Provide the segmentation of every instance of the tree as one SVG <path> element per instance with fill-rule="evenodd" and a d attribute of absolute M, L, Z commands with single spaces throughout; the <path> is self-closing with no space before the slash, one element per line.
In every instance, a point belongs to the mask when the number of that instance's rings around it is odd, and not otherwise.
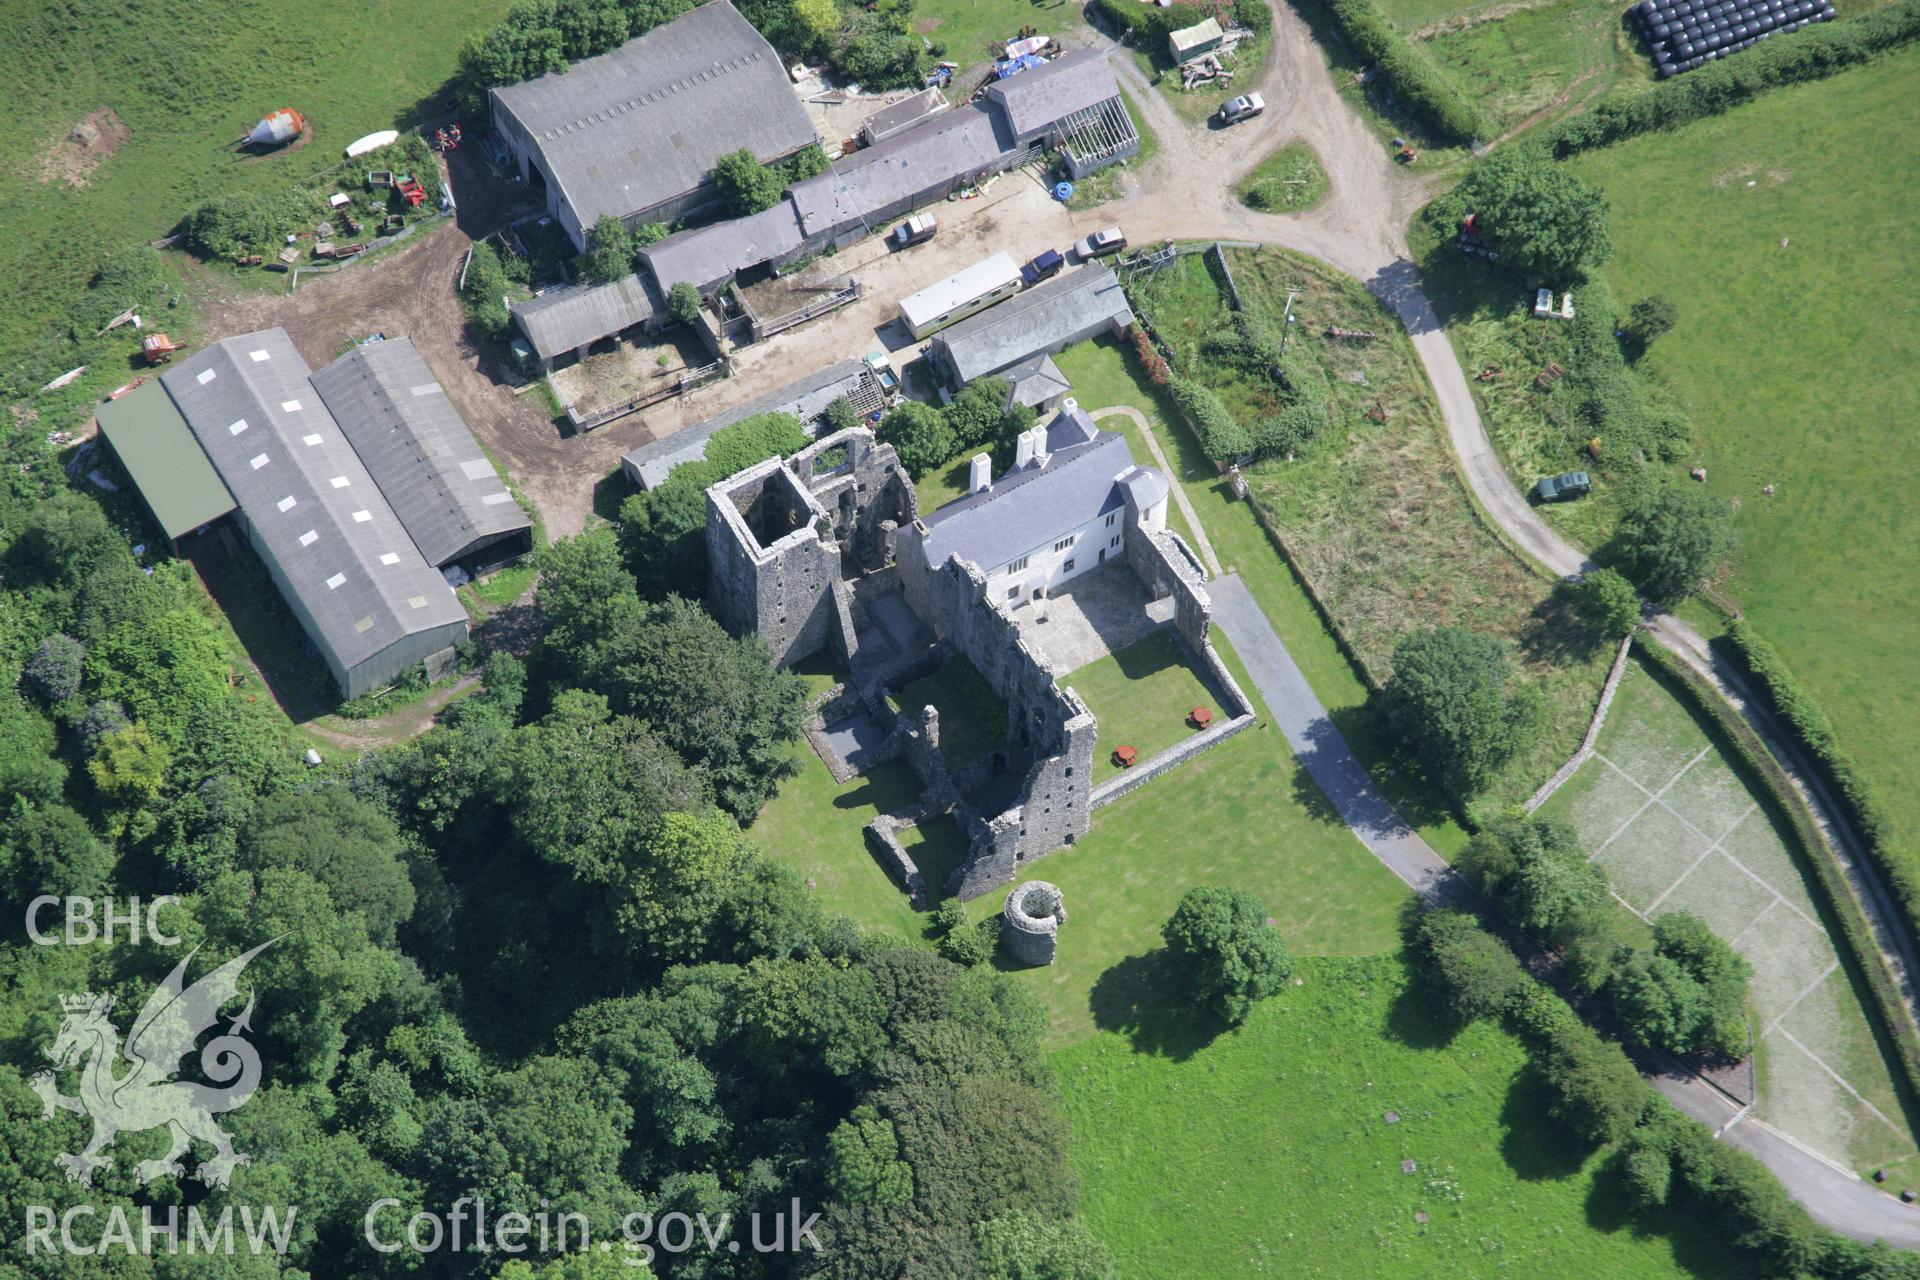
<path fill-rule="evenodd" d="M 338 908 L 361 913 L 373 942 L 391 944 L 397 928 L 412 915 L 416 894 L 407 872 L 401 834 L 389 816 L 337 785 L 314 789 L 271 796 L 260 804 L 243 850 L 241 865 L 250 869 L 285 868 L 301 870 L 326 886 Z"/>
<path fill-rule="evenodd" d="M 1672 330 L 1677 323 L 1679 315 L 1677 306 L 1663 295 L 1655 294 L 1641 299 L 1632 305 L 1626 327 L 1627 335 L 1637 354 L 1642 353 L 1656 340 Z"/>
<path fill-rule="evenodd" d="M 70 588 L 88 578 L 99 562 L 118 551 L 124 558 L 124 548 L 115 548 L 118 539 L 97 502 L 81 493 L 63 489 L 32 508 L 7 554 L 8 561 L 28 579 L 59 588 Z"/>
<path fill-rule="evenodd" d="M 605 214 L 598 219 L 588 234 L 586 250 L 579 257 L 579 265 L 582 276 L 592 283 L 604 284 L 621 279 L 632 273 L 635 248 L 632 234 L 622 220 L 615 215 Z"/>
<path fill-rule="evenodd" d="M 810 144 L 794 154 L 786 163 L 786 175 L 790 183 L 802 181 L 829 171 L 830 163 L 823 150 L 816 144 Z"/>
<path fill-rule="evenodd" d="M 463 312 L 470 327 L 484 337 L 496 340 L 505 338 L 511 326 L 511 315 L 504 300 L 511 284 L 497 250 L 487 241 L 474 243 L 462 295 Z"/>
<path fill-rule="evenodd" d="M 126 728 L 103 737 L 87 767 L 95 786 L 110 803 L 131 808 L 156 798 L 164 787 L 171 754 L 165 745 L 157 741 L 143 722 L 136 722 Z"/>
<path fill-rule="evenodd" d="M 45 638 L 30 657 L 23 671 L 23 683 L 46 703 L 59 703 L 78 694 L 84 677 L 85 650 L 79 642 L 61 633 L 56 633 Z"/>
<path fill-rule="evenodd" d="M 1730 1058 L 1743 1056 L 1748 1045 L 1744 1014 L 1750 965 L 1698 917 L 1681 911 L 1662 915 L 1655 924 L 1652 956 L 1637 957 L 1609 988 L 1616 1010 L 1629 1034 L 1641 1042 L 1682 1056 L 1698 1053 Z"/>
<path fill-rule="evenodd" d="M 16 801 L 0 832 L 0 882 L 9 886 L 13 900 L 23 903 L 43 893 L 58 896 L 99 896 L 109 891 L 115 862 L 113 855 L 94 835 L 84 819 L 70 807 L 57 803 L 29 810 L 23 801 Z"/>
<path fill-rule="evenodd" d="M 996 438 L 1007 403 L 1010 387 L 1005 379 L 997 377 L 979 378 L 960 390 L 945 407 L 944 416 L 958 447 L 979 449 L 987 446 Z"/>
<path fill-rule="evenodd" d="M 1253 895 L 1234 889 L 1202 887 L 1186 891 L 1161 933 L 1193 997 L 1234 1027 L 1246 1021 L 1255 1003 L 1281 990 L 1292 974 L 1292 960 L 1278 931 L 1267 924 L 1267 910 Z"/>
<path fill-rule="evenodd" d="M 794 0 L 792 7 L 793 17 L 811 38 L 815 47 L 823 47 L 839 32 L 841 21 L 840 9 L 834 0 Z"/>
<path fill-rule="evenodd" d="M 958 449 L 958 442 L 946 419 L 938 409 L 919 401 L 904 401 L 884 417 L 876 434 L 878 439 L 893 446 L 910 475 L 917 480 L 952 457 Z"/>
<path fill-rule="evenodd" d="M 123 703 L 135 720 L 145 722 L 155 738 L 174 748 L 183 745 L 190 720 L 233 697 L 228 682 L 228 656 L 205 617 L 183 608 L 170 608 L 150 618 L 126 621 L 114 627 L 93 650 L 91 668 L 96 695 Z"/>
<path fill-rule="evenodd" d="M 1619 1045 L 1603 1039 L 1585 1024 L 1576 1020 L 1561 1024 L 1550 1033 L 1542 1057 L 1543 1069 L 1556 1094 L 1550 1108 L 1553 1117 L 1587 1140 L 1601 1145 L 1622 1140 L 1633 1130 L 1646 1103 L 1649 1089 Z"/>
<path fill-rule="evenodd" d="M 15 693 L 0 683 L 0 796 L 21 798 L 34 803 L 47 803 L 57 799 L 66 779 L 67 769 L 56 756 L 56 735 L 51 721 Z"/>
<path fill-rule="evenodd" d="M 730 475 L 775 456 L 788 456 L 806 447 L 810 440 L 799 419 L 790 413 L 770 412 L 751 416 L 721 429 L 708 440 L 704 459 L 724 475 Z"/>
<path fill-rule="evenodd" d="M 1656 601 L 1670 602 L 1697 591 L 1738 544 L 1731 506 L 1701 487 L 1672 484 L 1649 485 L 1631 499 L 1605 549 L 1605 559 Z"/>
<path fill-rule="evenodd" d="M 1415 940 L 1458 1011 L 1470 1020 L 1502 1016 L 1526 977 L 1516 957 L 1504 942 L 1482 929 L 1470 915 L 1453 909 L 1431 910 L 1420 917 L 1415 933 Z"/>
<path fill-rule="evenodd" d="M 723 204 L 731 216 L 741 217 L 760 212 L 774 205 L 781 197 L 787 184 L 784 173 L 760 163 L 749 149 L 743 148 L 722 156 L 714 164 L 711 177 Z"/>
<path fill-rule="evenodd" d="M 858 1107 L 828 1135 L 826 1146 L 826 1179 L 835 1196 L 848 1204 L 900 1205 L 913 1198 L 913 1171 L 898 1159 L 899 1143 L 893 1124 L 869 1104 Z"/>
<path fill-rule="evenodd" d="M 1456 627 L 1435 627 L 1407 634 L 1394 649 L 1392 675 L 1380 696 L 1384 723 L 1429 777 L 1463 800 L 1485 788 L 1502 766 L 1525 748 L 1535 732 L 1541 711 L 1537 692 L 1527 685 L 1515 686 L 1514 664 L 1508 648 L 1499 640 Z"/>
<path fill-rule="evenodd" d="M 1077 1219 L 1050 1218 L 1027 1210 L 1015 1210 L 976 1225 L 973 1232 L 980 1252 L 979 1262 L 983 1280 L 1113 1280 L 1116 1264 L 1109 1249 Z"/>
<path fill-rule="evenodd" d="M 668 293 L 665 306 L 666 313 L 671 320 L 684 326 L 693 327 L 699 323 L 702 305 L 699 291 L 690 283 L 682 281 L 674 284 Z"/>
<path fill-rule="evenodd" d="M 1557 821 L 1528 818 L 1502 820 L 1487 825 L 1469 844 L 1457 863 L 1497 902 L 1509 920 L 1534 936 L 1558 942 L 1578 931 L 1604 911 L 1609 897 L 1605 873 L 1587 858 L 1572 827 Z"/>
<path fill-rule="evenodd" d="M 1448 202 L 1463 215 L 1475 213 L 1507 265 L 1554 286 L 1572 283 L 1611 258 L 1609 206 L 1604 193 L 1556 162 L 1541 148 L 1523 145 L 1499 148 L 1476 164 Z"/>
<path fill-rule="evenodd" d="M 1638 593 L 1629 579 L 1614 568 L 1597 568 L 1584 575 L 1569 589 L 1575 610 L 1586 624 L 1603 637 L 1615 639 L 1628 635 L 1639 624 L 1641 607 Z"/>
<path fill-rule="evenodd" d="M 842 396 L 832 401 L 827 407 L 824 415 L 829 432 L 835 433 L 864 425 L 864 419 L 850 398 Z"/>
<path fill-rule="evenodd" d="M 619 542 L 632 575 L 648 598 L 660 598 L 673 593 L 696 599 L 705 596 L 709 569 L 705 539 L 706 511 L 704 487 L 690 482 L 674 483 L 671 475 L 667 484 L 625 498 L 619 512 Z M 673 475 L 695 464 L 683 464 Z"/>

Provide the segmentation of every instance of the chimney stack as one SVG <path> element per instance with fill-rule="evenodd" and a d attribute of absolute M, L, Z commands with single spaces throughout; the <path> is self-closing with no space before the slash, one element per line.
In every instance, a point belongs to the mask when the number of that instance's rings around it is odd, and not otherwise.
<path fill-rule="evenodd" d="M 1030 454 L 1034 462 L 1041 466 L 1045 465 L 1049 456 L 1047 448 L 1048 430 L 1047 425 L 1035 425 L 1027 434 L 1031 437 Z"/>
<path fill-rule="evenodd" d="M 974 454 L 970 460 L 968 487 L 969 494 L 975 494 L 991 490 L 991 457 L 987 452 Z"/>
<path fill-rule="evenodd" d="M 1033 459 L 1034 453 L 1034 445 L 1033 434 L 1031 430 L 1021 432 L 1016 439 L 1016 452 L 1014 466 L 1017 469 L 1026 467 Z"/>

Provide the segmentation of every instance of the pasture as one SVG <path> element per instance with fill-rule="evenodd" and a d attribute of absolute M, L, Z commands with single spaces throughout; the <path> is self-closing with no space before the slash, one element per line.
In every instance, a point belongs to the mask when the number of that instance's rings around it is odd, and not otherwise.
<path fill-rule="evenodd" d="M 1753 967 L 1749 1006 L 1760 1070 L 1758 1114 L 1826 1157 L 1865 1171 L 1916 1157 L 1914 1136 L 1850 972 L 1836 952 L 1790 830 L 1779 825 L 1706 727 L 1649 669 L 1633 662 L 1626 671 L 1593 755 L 1542 807 L 1541 814 L 1570 822 L 1626 907 L 1649 922 L 1668 911 L 1692 911 L 1738 950 Z"/>
<path fill-rule="evenodd" d="M 1916 319 L 1920 224 L 1912 215 L 1912 175 L 1920 169 L 1920 148 L 1904 118 L 1920 68 L 1920 50 L 1909 49 L 1826 81 L 1785 88 L 1727 114 L 1582 157 L 1574 170 L 1607 190 L 1617 251 L 1607 276 L 1619 298 L 1661 291 L 1680 307 L 1679 325 L 1655 345 L 1646 361 L 1689 411 L 1708 486 L 1738 504 L 1742 544 L 1725 587 L 1827 712 L 1889 815 L 1894 856 L 1920 862 L 1920 719 L 1911 712 L 1911 692 L 1920 685 L 1920 518 L 1899 470 L 1920 412 L 1920 323 Z"/>
<path fill-rule="evenodd" d="M 288 0 L 265 0 L 240 21 L 222 7 L 83 2 L 65 6 L 13 6 L 8 15 L 8 77 L 16 91 L 0 94 L 0 277 L 10 284 L 9 307 L 0 318 L 0 348 L 16 353 L 58 325 L 103 258 L 127 246 L 161 237 L 194 205 L 210 196 L 271 186 L 335 165 L 345 144 L 376 129 L 416 123 L 440 115 L 440 89 L 452 72 L 460 40 L 498 20 L 507 0 L 457 6 L 398 0 L 322 13 Z M 312 140 L 265 156 L 242 158 L 229 145 L 261 116 L 284 105 L 297 108 L 312 122 Z M 83 121 L 99 130 L 85 148 L 70 137 Z"/>
<path fill-rule="evenodd" d="M 1649 1223 L 1630 1212 L 1605 1157 L 1571 1140 L 1546 1114 L 1546 1091 L 1517 1039 L 1492 1024 L 1450 1027 L 1397 952 L 1360 959 L 1306 958 L 1296 965 L 1298 984 L 1257 1007 L 1244 1028 L 1222 1031 L 1165 989 L 1144 1005 L 1103 1004 L 1100 1032 L 1051 1058 L 1074 1130 L 1072 1157 L 1082 1183 L 1082 1215 L 1115 1254 L 1127 1280 L 1175 1276 L 1324 1278 L 1376 1277 L 1603 1276 L 1616 1280 L 1734 1275 L 1709 1233 L 1668 1214 Z"/>

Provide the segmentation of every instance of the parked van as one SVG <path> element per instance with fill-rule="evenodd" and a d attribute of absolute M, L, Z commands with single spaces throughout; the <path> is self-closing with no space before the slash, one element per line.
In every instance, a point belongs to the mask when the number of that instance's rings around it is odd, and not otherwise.
<path fill-rule="evenodd" d="M 891 238 L 894 248 L 901 249 L 921 243 L 933 237 L 939 227 L 933 214 L 920 214 L 912 217 L 895 228 Z"/>

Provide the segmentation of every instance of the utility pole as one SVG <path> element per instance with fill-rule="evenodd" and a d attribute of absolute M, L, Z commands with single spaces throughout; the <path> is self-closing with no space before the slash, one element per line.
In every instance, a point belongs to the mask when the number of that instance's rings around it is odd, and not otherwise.
<path fill-rule="evenodd" d="M 1290 289 L 1287 297 L 1283 325 L 1283 336 L 1280 354 L 1284 357 L 1290 339 L 1292 326 L 1296 323 L 1292 313 L 1292 305 L 1300 290 L 1296 289 Z"/>

